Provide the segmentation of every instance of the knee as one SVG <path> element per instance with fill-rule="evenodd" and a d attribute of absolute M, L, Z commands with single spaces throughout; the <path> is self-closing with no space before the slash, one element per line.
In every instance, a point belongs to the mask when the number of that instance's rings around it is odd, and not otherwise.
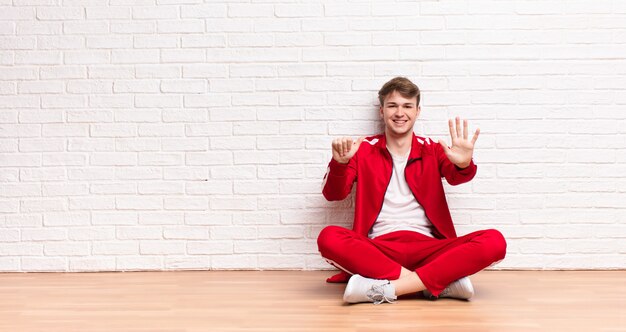
<path fill-rule="evenodd" d="M 486 252 L 486 254 L 491 262 L 496 262 L 502 260 L 506 256 L 506 252 L 507 244 L 505 239 L 501 232 L 497 230 L 493 229 L 487 229 L 484 234 L 484 241 Z"/>
<path fill-rule="evenodd" d="M 500 232 L 500 231 L 493 229 L 488 229 L 481 232 L 474 240 L 479 246 L 476 254 L 479 255 L 475 258 L 480 258 L 480 261 L 487 266 L 491 265 L 496 262 L 503 260 L 506 253 L 506 241 Z"/>
<path fill-rule="evenodd" d="M 346 229 L 342 227 L 338 226 L 332 226 L 332 225 L 324 228 L 319 234 L 317 239 L 318 249 L 322 255 L 322 256 L 327 257 L 328 254 L 334 252 L 337 248 L 340 243 L 341 234 L 345 233 Z"/>

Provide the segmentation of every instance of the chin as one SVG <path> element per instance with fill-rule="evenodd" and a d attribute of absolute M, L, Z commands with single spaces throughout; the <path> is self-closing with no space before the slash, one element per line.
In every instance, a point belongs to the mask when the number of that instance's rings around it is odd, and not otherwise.
<path fill-rule="evenodd" d="M 386 128 L 386 132 L 392 133 L 393 134 L 397 136 L 403 136 L 408 135 L 412 133 L 412 128 L 405 130 L 399 131 L 392 128 Z"/>

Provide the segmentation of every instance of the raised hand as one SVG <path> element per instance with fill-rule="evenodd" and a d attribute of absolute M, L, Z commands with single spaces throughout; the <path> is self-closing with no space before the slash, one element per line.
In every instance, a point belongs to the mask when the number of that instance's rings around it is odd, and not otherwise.
<path fill-rule="evenodd" d="M 469 166 L 472 158 L 474 146 L 480 132 L 480 128 L 477 128 L 471 140 L 468 140 L 468 121 L 463 119 L 463 129 L 461 132 L 460 118 L 456 116 L 456 129 L 452 119 L 449 119 L 449 128 L 452 141 L 452 146 L 448 147 L 444 141 L 440 139 L 438 142 L 442 146 L 445 153 L 449 160 L 458 167 L 463 168 Z"/>
<path fill-rule="evenodd" d="M 358 150 L 360 145 L 363 141 L 365 137 L 360 137 L 355 141 L 350 137 L 341 137 L 333 140 L 332 144 L 332 148 L 333 158 L 338 162 L 346 165 Z"/>

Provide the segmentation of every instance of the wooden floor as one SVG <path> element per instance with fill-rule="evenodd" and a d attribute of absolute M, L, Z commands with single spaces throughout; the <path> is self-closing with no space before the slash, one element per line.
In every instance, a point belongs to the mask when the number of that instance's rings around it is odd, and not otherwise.
<path fill-rule="evenodd" d="M 626 271 L 483 271 L 471 277 L 477 293 L 470 302 L 451 299 L 429 301 L 415 296 L 404 298 L 393 304 L 374 305 L 369 303 L 352 305 L 341 303 L 345 284 L 328 284 L 323 281 L 332 271 L 186 271 L 182 272 L 62 273 L 0 274 L 0 331 L 390 331 L 599 331 L 626 331 Z"/>

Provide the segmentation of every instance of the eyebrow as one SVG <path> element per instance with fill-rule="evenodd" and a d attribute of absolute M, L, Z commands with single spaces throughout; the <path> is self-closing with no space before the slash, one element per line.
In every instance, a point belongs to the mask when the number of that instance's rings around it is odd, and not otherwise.
<path fill-rule="evenodd" d="M 415 105 L 415 103 L 405 103 L 402 105 Z M 387 105 L 392 104 L 398 104 L 395 102 L 388 102 Z"/>

